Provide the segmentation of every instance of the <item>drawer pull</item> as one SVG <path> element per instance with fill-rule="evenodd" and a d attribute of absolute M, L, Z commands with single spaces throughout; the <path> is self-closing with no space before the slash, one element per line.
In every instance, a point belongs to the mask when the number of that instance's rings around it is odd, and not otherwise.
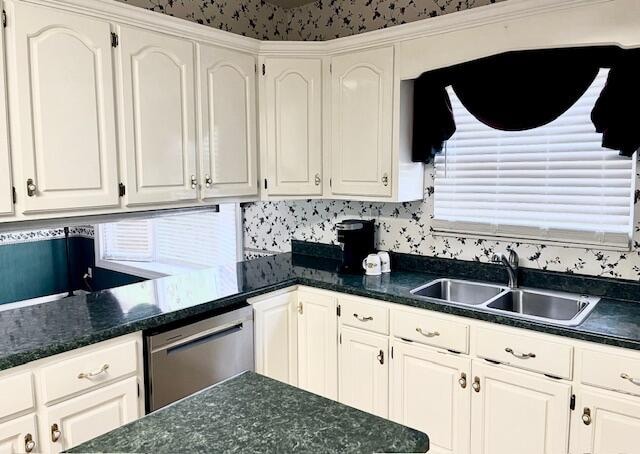
<path fill-rule="evenodd" d="M 462 372 L 460 377 L 458 381 L 462 389 L 465 389 L 467 385 L 467 378 L 466 373 Z"/>
<path fill-rule="evenodd" d="M 640 386 L 640 379 L 636 379 L 632 377 L 625 373 L 621 373 L 620 376 L 622 379 L 627 380 L 631 383 L 635 385 Z"/>
<path fill-rule="evenodd" d="M 103 373 L 106 373 L 109 368 L 109 364 L 104 364 L 98 371 L 86 373 L 81 373 L 78 375 L 78 379 L 83 379 L 85 378 L 90 379 Z"/>
<path fill-rule="evenodd" d="M 426 337 L 435 337 L 440 335 L 440 333 L 436 331 L 428 332 L 424 332 L 420 327 L 416 328 L 416 332 Z"/>
<path fill-rule="evenodd" d="M 358 320 L 362 322 L 366 322 L 374 320 L 372 316 L 368 316 L 366 317 L 360 316 L 356 313 L 354 313 L 353 316 Z"/>
<path fill-rule="evenodd" d="M 59 429 L 58 424 L 54 423 L 51 427 L 51 438 L 52 442 L 56 442 L 60 439 L 61 435 L 61 431 Z"/>
<path fill-rule="evenodd" d="M 525 359 L 534 358 L 537 356 L 533 353 L 522 353 L 522 354 L 514 352 L 512 349 L 507 347 L 506 349 L 505 347 L 505 352 L 509 353 L 516 357 L 520 359 Z"/>
<path fill-rule="evenodd" d="M 35 441 L 33 439 L 32 434 L 28 433 L 27 433 L 24 438 L 25 446 L 25 452 L 27 453 L 31 453 L 34 449 L 36 445 Z"/>
<path fill-rule="evenodd" d="M 473 390 L 477 393 L 479 393 L 481 389 L 480 382 L 480 378 L 476 376 L 474 379 L 472 386 Z"/>
<path fill-rule="evenodd" d="M 586 425 L 590 425 L 592 421 L 591 412 L 589 408 L 585 407 L 583 411 L 582 418 L 583 423 Z"/>

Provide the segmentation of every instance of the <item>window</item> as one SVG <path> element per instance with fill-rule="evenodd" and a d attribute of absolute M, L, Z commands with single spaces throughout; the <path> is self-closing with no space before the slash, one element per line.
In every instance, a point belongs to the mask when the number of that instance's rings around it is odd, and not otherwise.
<path fill-rule="evenodd" d="M 540 128 L 516 132 L 495 130 L 481 123 L 466 110 L 449 86 L 448 90 L 458 129 L 435 160 L 434 225 L 435 231 L 525 239 L 543 239 L 553 242 L 588 244 L 628 249 L 633 225 L 633 200 L 636 159 L 620 157 L 617 151 L 601 148 L 601 135 L 596 133 L 590 119 L 590 112 L 606 80 L 608 70 L 601 70 L 593 84 L 576 104 L 554 121 Z"/>
<path fill-rule="evenodd" d="M 240 252 L 239 242 L 241 235 L 238 230 L 238 206 L 234 204 L 221 204 L 219 212 L 208 210 L 177 214 L 149 219 L 127 220 L 98 226 L 96 238 L 96 266 L 139 276 L 151 278 L 215 266 L 234 264 L 239 260 Z"/>

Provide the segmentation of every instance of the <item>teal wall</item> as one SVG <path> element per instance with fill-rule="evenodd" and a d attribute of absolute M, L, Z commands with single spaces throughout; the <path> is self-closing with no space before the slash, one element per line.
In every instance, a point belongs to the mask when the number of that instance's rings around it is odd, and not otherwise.
<path fill-rule="evenodd" d="M 0 300 L 0 304 L 8 303 L 67 291 L 67 270 L 65 246 L 65 239 L 51 239 L 49 240 L 0 245 Z M 93 269 L 93 278 L 90 283 L 94 291 L 105 289 L 142 281 L 142 278 L 108 270 L 95 268 L 94 239 L 82 237 L 70 237 L 70 257 L 73 289 L 86 289 L 82 277 L 90 265 Z"/>

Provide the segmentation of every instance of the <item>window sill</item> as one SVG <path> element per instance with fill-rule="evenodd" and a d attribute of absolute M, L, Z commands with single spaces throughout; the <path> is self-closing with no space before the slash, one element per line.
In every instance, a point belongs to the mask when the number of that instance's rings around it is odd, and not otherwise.
<path fill-rule="evenodd" d="M 197 267 L 181 266 L 155 262 L 116 261 L 100 259 L 96 261 L 96 267 L 149 279 L 153 279 L 167 276 L 187 273 L 201 268 Z"/>

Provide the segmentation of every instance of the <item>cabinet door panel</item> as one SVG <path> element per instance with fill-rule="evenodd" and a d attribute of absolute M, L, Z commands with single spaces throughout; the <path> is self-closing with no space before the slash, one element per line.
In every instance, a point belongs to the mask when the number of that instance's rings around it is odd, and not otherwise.
<path fill-rule="evenodd" d="M 559 454 L 567 452 L 568 446 L 571 386 L 569 384 L 489 365 L 474 360 L 473 365 L 473 376 L 479 378 L 480 392 L 472 392 L 471 447 L 473 453 L 492 454 L 511 454 L 515 452 L 522 454 Z"/>
<path fill-rule="evenodd" d="M 339 401 L 345 404 L 376 415 L 386 418 L 388 417 L 388 359 L 388 338 L 348 328 L 343 328 L 341 332 L 339 382 Z"/>
<path fill-rule="evenodd" d="M 333 61 L 332 82 L 333 96 L 332 113 L 332 193 L 342 195 L 391 196 L 393 99 L 393 48 L 389 47 L 334 57 Z"/>
<path fill-rule="evenodd" d="M 39 444 L 37 431 L 36 414 L 32 414 L 0 424 L 0 454 L 7 454 L 22 453 L 26 452 L 27 444 L 29 441 L 33 442 L 32 452 L 41 452 L 42 450 Z"/>
<path fill-rule="evenodd" d="M 397 422 L 429 434 L 430 450 L 436 453 L 465 454 L 469 452 L 471 387 L 470 389 L 471 362 L 468 358 L 394 341 L 391 365 L 391 384 L 390 388 L 391 418 Z M 466 379 L 465 388 L 459 382 L 463 374 Z"/>
<path fill-rule="evenodd" d="M 637 453 L 640 446 L 640 398 L 636 398 L 622 394 L 592 390 L 583 386 L 581 390 L 581 405 L 576 410 L 575 415 L 578 420 L 576 425 L 581 446 L 580 452 L 595 454 L 628 454 Z M 585 425 L 582 421 L 582 416 L 586 408 L 590 412 L 591 424 Z"/>
<path fill-rule="evenodd" d="M 296 292 L 292 292 L 274 297 L 254 304 L 256 372 L 292 385 L 297 385 L 297 323 Z"/>
<path fill-rule="evenodd" d="M 194 45 L 189 41 L 127 27 L 121 27 L 120 48 L 123 86 L 126 169 L 128 185 L 127 198 L 128 205 L 185 201 L 195 200 L 197 196 L 194 77 Z"/>
<path fill-rule="evenodd" d="M 19 116 L 14 122 L 19 142 L 17 146 L 25 180 L 18 185 L 20 195 L 25 197 L 25 212 L 76 209 L 96 207 L 115 206 L 119 204 L 113 81 L 109 23 L 45 8 L 16 3 L 15 8 L 15 61 Z M 26 179 L 31 179 L 37 189 L 28 196 Z"/>
<path fill-rule="evenodd" d="M 336 298 L 326 295 L 313 292 L 300 291 L 298 297 L 299 305 L 298 320 L 298 383 L 301 388 L 337 401 L 337 331 Z"/>
<path fill-rule="evenodd" d="M 201 106 L 203 131 L 202 143 L 203 161 L 203 197 L 244 196 L 258 195 L 257 174 L 255 90 L 255 56 L 204 45 L 200 49 Z"/>
<path fill-rule="evenodd" d="M 138 415 L 137 389 L 137 380 L 134 376 L 127 379 L 55 405 L 44 410 L 45 427 L 50 428 L 56 423 L 61 434 L 57 442 L 50 441 L 50 449 L 54 452 L 65 450 L 89 440 L 137 419 Z"/>
<path fill-rule="evenodd" d="M 265 81 L 266 136 L 268 191 L 269 195 L 322 195 L 322 160 L 321 115 L 322 101 L 321 97 L 322 63 L 320 59 L 267 59 Z"/>

